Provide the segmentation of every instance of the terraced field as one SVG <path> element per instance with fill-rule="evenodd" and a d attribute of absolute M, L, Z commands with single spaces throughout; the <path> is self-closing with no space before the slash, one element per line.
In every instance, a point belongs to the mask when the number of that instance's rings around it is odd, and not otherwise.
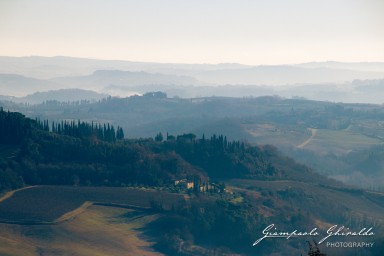
<path fill-rule="evenodd" d="M 146 225 L 157 219 L 160 215 L 151 208 L 154 201 L 161 204 L 163 208 L 170 208 L 173 204 L 177 204 L 185 200 L 182 195 L 146 189 L 102 187 L 77 187 L 55 186 L 36 186 L 25 188 L 8 193 L 0 199 L 0 255 L 12 256 L 69 255 L 87 256 L 92 255 L 98 256 L 129 255 L 157 256 L 162 254 L 155 252 L 151 247 L 154 243 L 144 235 Z"/>
<path fill-rule="evenodd" d="M 105 187 L 78 187 L 56 186 L 36 186 L 19 190 L 8 196 L 6 195 L 4 200 L 0 201 L 0 222 L 7 223 L 32 224 L 48 224 L 70 218 L 81 212 L 88 206 L 94 203 L 109 205 L 116 205 L 128 208 L 149 209 L 153 201 L 161 202 L 163 208 L 169 208 L 173 205 L 184 200 L 182 195 L 174 194 L 152 190 L 127 188 Z"/>

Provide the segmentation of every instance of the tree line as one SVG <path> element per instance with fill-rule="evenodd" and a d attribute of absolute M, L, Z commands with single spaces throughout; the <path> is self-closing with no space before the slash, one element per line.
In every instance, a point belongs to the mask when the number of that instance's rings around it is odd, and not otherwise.
<path fill-rule="evenodd" d="M 5 112 L 1 106 L 0 111 L 0 144 L 10 144 L 17 143 L 21 142 L 23 138 L 30 134 L 31 129 L 34 124 L 32 120 L 25 118 L 23 114 L 6 111 Z"/>
<path fill-rule="evenodd" d="M 43 121 L 36 119 L 37 124 L 39 128 L 45 131 L 50 131 L 57 134 L 75 137 L 80 138 L 90 138 L 96 140 L 100 140 L 108 142 L 114 142 L 118 140 L 124 139 L 124 131 L 119 125 L 116 130 L 113 125 L 108 124 L 93 123 L 95 122 L 89 123 L 78 120 L 77 122 L 73 120 L 70 121 L 52 122 L 50 126 L 48 120 L 43 120 Z"/>

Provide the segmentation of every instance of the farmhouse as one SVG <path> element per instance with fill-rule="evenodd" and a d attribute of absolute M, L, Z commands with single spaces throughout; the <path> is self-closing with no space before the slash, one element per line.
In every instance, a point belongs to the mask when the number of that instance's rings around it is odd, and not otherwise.
<path fill-rule="evenodd" d="M 174 185 L 177 186 L 178 186 L 184 189 L 193 189 L 194 187 L 194 182 L 190 182 L 186 180 L 188 179 L 184 179 L 180 180 L 175 180 Z"/>

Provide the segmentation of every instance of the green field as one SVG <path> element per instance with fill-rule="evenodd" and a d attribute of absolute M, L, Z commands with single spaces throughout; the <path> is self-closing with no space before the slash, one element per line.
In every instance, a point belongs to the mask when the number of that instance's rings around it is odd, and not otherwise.
<path fill-rule="evenodd" d="M 269 144 L 279 146 L 286 146 L 290 147 L 298 145 L 302 143 L 311 137 L 311 133 L 310 131 L 299 126 L 295 127 L 276 124 L 270 123 L 257 123 L 255 124 L 243 124 L 242 127 L 246 133 L 250 135 L 249 141 L 253 143 L 262 144 Z"/>
<path fill-rule="evenodd" d="M 383 141 L 377 138 L 369 137 L 363 134 L 349 131 L 347 130 L 337 130 L 319 129 L 316 136 L 312 141 L 307 147 L 309 149 L 315 150 L 319 152 L 326 152 L 345 153 L 351 150 L 355 150 L 365 148 L 376 145 L 382 144 Z"/>
<path fill-rule="evenodd" d="M 312 128 L 304 129 L 286 127 L 273 124 L 269 124 L 253 124 L 243 125 L 244 130 L 253 138 L 249 140 L 259 144 L 271 144 L 280 147 L 298 147 L 317 152 L 318 153 L 323 154 L 331 152 L 339 154 L 342 153 L 346 153 L 352 150 L 357 150 L 371 147 L 371 146 L 383 144 L 383 140 L 376 137 L 366 135 L 356 131 L 352 131 L 348 129 L 343 130 L 323 129 L 316 129 L 316 134 L 311 137 L 311 132 Z M 310 137 L 311 140 L 307 144 L 303 145 Z"/>

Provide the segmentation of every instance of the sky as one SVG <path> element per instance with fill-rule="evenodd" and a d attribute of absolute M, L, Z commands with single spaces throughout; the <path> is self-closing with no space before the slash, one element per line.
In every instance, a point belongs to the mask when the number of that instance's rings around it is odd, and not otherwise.
<path fill-rule="evenodd" d="M 0 0 L 0 56 L 67 56 L 103 59 L 174 63 L 238 63 L 254 65 L 291 64 L 316 61 L 342 61 L 347 62 L 384 61 L 384 0 L 379 0 Z"/>

